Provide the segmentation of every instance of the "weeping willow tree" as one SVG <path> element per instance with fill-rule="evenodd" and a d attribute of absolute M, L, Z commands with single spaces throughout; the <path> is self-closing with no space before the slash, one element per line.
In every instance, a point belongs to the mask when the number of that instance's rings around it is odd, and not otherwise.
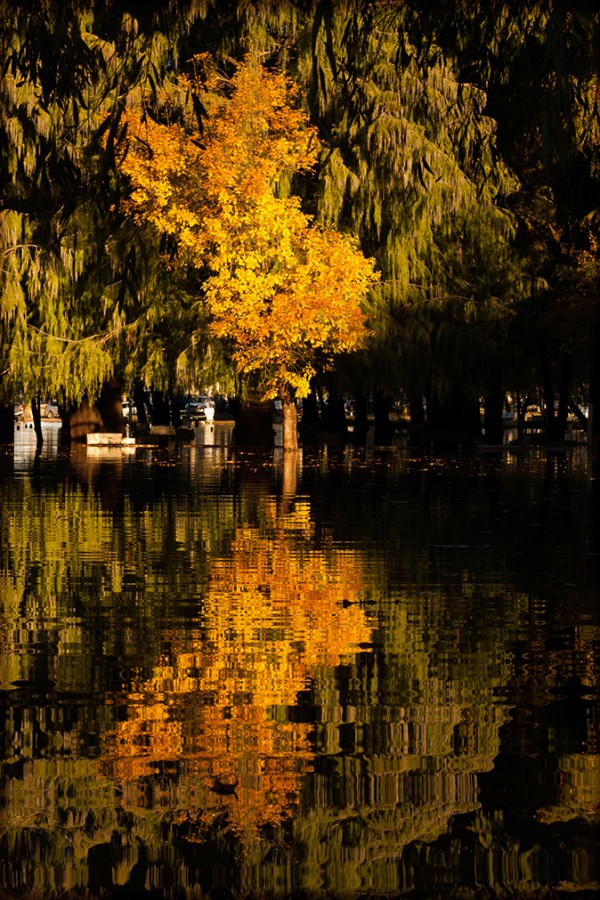
<path fill-rule="evenodd" d="M 518 188 L 506 201 L 516 223 L 516 246 L 526 278 L 523 299 L 511 324 L 511 366 L 507 376 L 515 393 L 526 393 L 534 386 L 544 398 L 548 437 L 559 439 L 564 436 L 568 401 L 573 392 L 594 388 L 594 364 L 600 356 L 600 309 L 598 305 L 598 253 L 600 220 L 598 216 L 600 116 L 597 61 L 600 48 L 600 15 L 596 5 L 585 0 L 569 3 L 551 3 L 534 0 L 517 5 L 493 0 L 482 10 L 466 1 L 451 5 L 434 1 L 421 11 L 419 22 L 427 54 L 435 48 L 454 61 L 459 80 L 476 84 L 487 92 L 487 110 L 497 123 L 497 149 L 519 180 Z"/>
<path fill-rule="evenodd" d="M 459 82 L 456 71 L 433 44 L 425 50 L 418 23 L 408 7 L 355 2 L 336 15 L 321 18 L 321 54 L 316 66 L 315 112 L 327 122 L 331 135 L 329 152 L 322 165 L 319 212 L 326 220 L 345 220 L 366 246 L 373 249 L 384 273 L 374 313 L 376 337 L 365 366 L 369 391 L 397 392 L 403 388 L 410 397 L 425 395 L 430 426 L 455 427 L 476 435 L 479 430 L 479 398 L 488 388 L 501 350 L 504 327 L 519 285 L 511 247 L 512 222 L 502 207 L 505 195 L 514 189 L 514 180 L 497 158 L 494 121 L 485 114 L 486 94 L 474 85 Z"/>
<path fill-rule="evenodd" d="M 598 390 L 597 360 L 600 356 L 600 324 L 598 247 L 600 243 L 600 219 L 598 214 L 600 129 L 598 58 L 600 50 L 600 14 L 596 4 L 581 0 L 569 3 L 527 2 L 517 7 L 495 0 L 483 24 L 477 22 L 467 3 L 461 4 L 459 14 L 451 18 L 444 8 L 432 9 L 427 28 L 444 47 L 451 47 L 462 64 L 464 75 L 486 84 L 491 112 L 498 121 L 498 148 L 520 179 L 520 187 L 511 204 L 518 222 L 518 244 L 532 288 L 520 328 L 514 334 L 522 356 L 534 363 L 535 379 L 543 395 L 549 437 L 560 439 L 564 434 L 568 400 L 575 390 Z M 596 421 L 594 430 L 600 435 L 600 421 Z"/>
<path fill-rule="evenodd" d="M 0 403 L 11 404 L 16 394 L 58 396 L 66 407 L 86 398 L 95 399 L 110 379 L 141 377 L 162 387 L 177 377 L 177 361 L 184 346 L 172 337 L 186 333 L 187 286 L 165 276 L 163 267 L 157 265 L 158 248 L 142 232 L 125 228 L 120 210 L 121 186 L 113 158 L 125 132 L 121 117 L 126 105 L 156 90 L 178 66 L 177 39 L 203 10 L 200 4 L 167 4 L 136 19 L 123 3 L 119 13 L 86 3 L 39 3 L 34 14 L 24 6 L 2 3 L 0 42 L 2 65 L 0 85 L 0 146 L 8 177 L 3 186 L 0 216 L 1 268 L 0 345 Z"/>

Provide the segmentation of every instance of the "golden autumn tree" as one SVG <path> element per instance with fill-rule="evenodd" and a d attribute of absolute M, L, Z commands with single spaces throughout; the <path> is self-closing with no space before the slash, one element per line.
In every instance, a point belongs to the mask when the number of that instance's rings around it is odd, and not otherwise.
<path fill-rule="evenodd" d="M 360 348 L 367 334 L 363 301 L 375 276 L 373 262 L 365 257 L 350 236 L 318 228 L 302 210 L 299 198 L 285 191 L 293 174 L 309 171 L 316 161 L 317 138 L 304 113 L 294 105 L 295 90 L 282 75 L 269 72 L 249 57 L 228 83 L 210 71 L 182 86 L 201 99 L 207 113 L 203 128 L 155 122 L 140 108 L 127 111 L 130 140 L 120 168 L 131 180 L 131 206 L 137 221 L 149 223 L 160 233 L 174 239 L 180 263 L 191 265 L 203 273 L 202 303 L 209 315 L 211 334 L 230 343 L 233 362 L 239 374 L 257 376 L 264 399 L 281 396 L 284 412 L 284 448 L 297 447 L 295 397 L 306 396 L 315 371 L 329 367 L 336 355 Z"/>

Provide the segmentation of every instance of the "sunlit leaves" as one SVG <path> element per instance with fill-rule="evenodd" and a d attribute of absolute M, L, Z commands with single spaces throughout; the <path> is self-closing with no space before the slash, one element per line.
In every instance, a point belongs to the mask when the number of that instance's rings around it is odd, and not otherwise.
<path fill-rule="evenodd" d="M 358 348 L 366 336 L 361 304 L 374 277 L 373 262 L 366 259 L 352 240 L 334 232 L 316 228 L 302 211 L 298 199 L 284 193 L 291 174 L 309 169 L 316 158 L 315 136 L 303 113 L 293 105 L 293 91 L 282 76 L 269 73 L 250 58 L 237 71 L 226 93 L 221 89 L 214 71 L 189 86 L 200 93 L 209 116 L 202 132 L 187 133 L 178 125 L 156 123 L 132 108 L 127 114 L 132 141 L 120 164 L 133 183 L 130 203 L 136 218 L 175 238 L 182 263 L 186 262 L 205 272 L 204 298 L 214 336 L 230 341 L 233 359 L 240 373 L 262 373 L 268 396 L 285 387 L 305 396 L 316 368 L 328 365 L 336 354 Z"/>

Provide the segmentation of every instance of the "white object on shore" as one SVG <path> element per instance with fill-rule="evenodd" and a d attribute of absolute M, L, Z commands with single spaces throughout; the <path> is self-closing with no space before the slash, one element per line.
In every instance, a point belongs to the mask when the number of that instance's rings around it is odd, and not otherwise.
<path fill-rule="evenodd" d="M 86 442 L 88 446 L 100 447 L 127 446 L 135 445 L 135 437 L 125 437 L 119 433 L 106 433 L 97 432 L 86 434 Z"/>

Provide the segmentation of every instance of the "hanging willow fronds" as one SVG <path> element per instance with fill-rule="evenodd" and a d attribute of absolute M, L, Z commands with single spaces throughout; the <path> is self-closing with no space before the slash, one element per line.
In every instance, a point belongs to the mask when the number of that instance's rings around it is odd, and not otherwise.
<path fill-rule="evenodd" d="M 126 370 L 132 357 L 123 336 L 130 324 L 140 322 L 140 303 L 150 304 L 169 289 L 155 259 L 160 255 L 143 237 L 123 228 L 119 207 L 122 186 L 114 165 L 114 146 L 124 136 L 120 120 L 122 108 L 144 96 L 156 95 L 165 79 L 172 76 L 178 59 L 178 39 L 206 9 L 205 2 L 169 3 L 138 17 L 85 3 L 56 4 L 41 0 L 32 16 L 26 6 L 2 1 L 0 5 L 0 129 L 7 180 L 3 186 L 0 220 L 0 318 L 4 325 L 0 366 L 10 373 L 1 386 L 4 394 L 35 390 L 77 401 L 86 393 L 94 394 L 111 370 Z"/>

